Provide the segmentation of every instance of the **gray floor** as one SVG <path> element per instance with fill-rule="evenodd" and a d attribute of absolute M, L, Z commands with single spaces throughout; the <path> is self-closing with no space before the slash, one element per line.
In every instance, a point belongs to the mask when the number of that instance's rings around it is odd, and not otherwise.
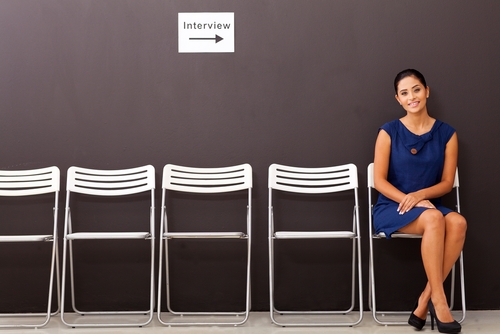
<path fill-rule="evenodd" d="M 273 325 L 267 312 L 252 312 L 248 321 L 243 326 L 235 327 L 216 327 L 212 326 L 200 327 L 166 327 L 160 324 L 156 318 L 156 313 L 153 322 L 144 328 L 70 328 L 63 324 L 59 316 L 53 317 L 47 326 L 39 329 L 0 329 L 0 334 L 5 333 L 33 333 L 37 334 L 48 333 L 130 333 L 194 333 L 237 333 L 241 334 L 256 333 L 284 333 L 288 334 L 309 333 L 416 333 L 410 326 L 381 326 L 376 324 L 373 320 L 371 313 L 367 312 L 364 314 L 364 318 L 360 325 L 351 328 L 327 327 L 314 328 L 308 327 L 302 327 L 296 328 L 288 327 L 284 328 Z M 467 316 L 463 324 L 463 328 L 462 333 L 500 333 L 500 311 L 468 311 Z M 422 333 L 437 333 L 437 330 L 431 331 L 429 320 Z M 113 317 L 105 316 L 106 321 L 113 321 Z M 0 325 L 6 321 L 7 319 L 0 319 Z"/>

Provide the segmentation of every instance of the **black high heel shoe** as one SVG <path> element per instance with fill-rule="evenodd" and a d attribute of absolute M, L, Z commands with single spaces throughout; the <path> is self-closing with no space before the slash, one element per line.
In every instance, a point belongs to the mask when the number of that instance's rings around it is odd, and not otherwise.
<path fill-rule="evenodd" d="M 452 322 L 448 322 L 444 323 L 440 321 L 437 317 L 432 301 L 429 301 L 428 308 L 429 306 L 429 310 L 431 317 L 431 329 L 434 330 L 434 320 L 436 320 L 437 328 L 440 333 L 460 333 L 461 331 L 461 325 L 455 320 Z"/>
<path fill-rule="evenodd" d="M 418 306 L 418 298 L 416 302 L 408 320 L 408 324 L 415 328 L 415 329 L 420 331 L 425 326 L 426 320 L 427 319 L 422 319 L 415 315 L 414 312 Z"/>

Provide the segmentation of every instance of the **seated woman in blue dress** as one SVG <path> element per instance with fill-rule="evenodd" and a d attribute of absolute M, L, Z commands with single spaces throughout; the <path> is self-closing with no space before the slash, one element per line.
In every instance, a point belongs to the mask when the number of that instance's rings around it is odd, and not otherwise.
<path fill-rule="evenodd" d="M 458 141 L 455 129 L 429 115 L 426 104 L 430 91 L 422 74 L 414 69 L 401 71 L 396 77 L 394 83 L 396 99 L 407 113 L 404 117 L 385 124 L 381 127 L 375 144 L 374 165 L 374 184 L 380 195 L 373 212 L 376 232 L 384 232 L 388 238 L 395 231 L 422 235 L 421 246 L 421 255 L 428 282 L 418 299 L 410 316 L 408 323 L 420 331 L 426 323 L 427 311 L 431 313 L 432 326 L 436 319 L 439 332 L 450 333 L 457 333 L 461 331 L 461 325 L 453 319 L 444 292 L 443 283 L 460 255 L 465 239 L 467 224 L 463 216 L 441 205 L 440 198 L 452 190 L 458 158 Z"/>

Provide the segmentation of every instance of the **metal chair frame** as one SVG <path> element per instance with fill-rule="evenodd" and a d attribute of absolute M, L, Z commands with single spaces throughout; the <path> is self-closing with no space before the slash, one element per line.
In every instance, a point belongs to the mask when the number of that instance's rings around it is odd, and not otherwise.
<path fill-rule="evenodd" d="M 71 300 L 73 311 L 79 315 L 146 315 L 147 319 L 140 322 L 127 322 L 113 323 L 103 322 L 99 323 L 81 322 L 69 322 L 66 317 L 67 313 L 64 308 L 64 303 L 61 307 L 61 319 L 64 324 L 71 327 L 142 327 L 147 325 L 152 321 L 154 309 L 154 238 L 154 208 L 155 171 L 153 166 L 148 165 L 134 168 L 114 170 L 101 170 L 76 167 L 69 167 L 67 175 L 67 188 L 64 233 L 62 283 L 62 300 L 64 300 L 65 292 L 66 263 L 69 256 L 69 265 Z M 73 240 L 135 240 L 149 240 L 151 252 L 150 273 L 150 284 L 149 309 L 138 311 L 81 311 L 76 307 L 74 278 Z M 94 196 L 113 197 L 144 193 L 149 191 L 151 204 L 150 209 L 149 230 L 137 232 L 73 232 L 70 204 L 70 196 L 72 192 Z"/>
<path fill-rule="evenodd" d="M 269 246 L 269 273 L 270 295 L 270 316 L 273 323 L 279 326 L 299 326 L 306 327 L 329 326 L 355 326 L 362 321 L 363 313 L 362 275 L 359 216 L 358 185 L 357 167 L 353 164 L 319 168 L 308 168 L 294 167 L 276 164 L 272 164 L 269 168 L 268 194 L 269 202 L 268 212 L 269 234 L 268 238 Z M 275 309 L 274 292 L 274 241 L 287 239 L 352 239 L 352 272 L 351 305 L 348 310 L 334 311 L 288 311 Z M 353 230 L 345 231 L 275 231 L 274 224 L 273 199 L 273 191 L 278 191 L 305 194 L 325 194 L 338 192 L 353 191 L 354 195 L 353 220 Z M 359 317 L 353 321 L 333 321 L 329 319 L 323 322 L 290 322 L 278 321 L 275 315 L 346 315 L 353 311 L 355 306 L 356 278 L 356 268 L 358 273 Z"/>
<path fill-rule="evenodd" d="M 60 282 L 58 254 L 57 229 L 58 205 L 58 201 L 60 186 L 60 171 L 56 166 L 27 170 L 4 170 L 0 171 L 0 197 L 14 197 L 31 196 L 54 193 L 54 198 L 53 215 L 52 234 L 38 235 L 0 235 L 0 243 L 9 243 L 52 242 L 52 248 L 47 306 L 47 311 L 44 313 L 1 313 L 0 317 L 44 317 L 42 323 L 18 323 L 0 324 L 0 328 L 13 328 L 20 327 L 37 328 L 44 327 L 50 321 L 50 317 L 59 313 L 60 305 Z M 51 312 L 53 287 L 54 281 L 54 268 L 55 270 L 58 308 L 55 312 Z"/>
<path fill-rule="evenodd" d="M 162 201 L 161 214 L 159 263 L 158 294 L 158 319 L 163 325 L 174 326 L 191 326 L 195 325 L 204 326 L 210 325 L 219 326 L 229 325 L 236 326 L 244 324 L 248 319 L 251 306 L 250 285 L 251 233 L 252 167 L 248 164 L 217 168 L 196 168 L 167 164 L 163 169 Z M 170 299 L 170 288 L 168 240 L 173 239 L 193 239 L 191 238 L 214 239 L 239 239 L 246 240 L 247 245 L 246 294 L 245 310 L 241 312 L 179 312 L 172 309 Z M 248 199 L 246 221 L 246 231 L 230 232 L 172 232 L 168 229 L 166 200 L 168 191 L 209 194 L 243 191 L 247 191 Z M 169 321 L 162 319 L 161 305 L 162 289 L 162 277 L 163 255 L 165 256 L 166 288 L 166 302 L 169 315 L 173 318 Z M 181 318 L 185 319 L 189 316 L 198 316 L 197 321 L 190 321 L 175 321 Z M 236 320 L 221 321 L 219 316 L 235 317 Z"/>
<path fill-rule="evenodd" d="M 370 163 L 367 169 L 369 220 L 370 248 L 369 271 L 369 304 L 374 320 L 381 325 L 407 325 L 407 318 L 403 321 L 391 320 L 383 320 L 379 318 L 388 315 L 403 316 L 408 317 L 412 311 L 383 311 L 377 310 L 376 301 L 375 273 L 374 262 L 374 252 L 373 239 L 386 239 L 385 233 L 373 233 L 373 207 L 374 205 L 372 195 L 373 191 L 376 191 L 374 186 L 373 167 L 373 163 Z M 461 295 L 462 317 L 458 322 L 462 323 L 466 316 L 465 282 L 463 252 L 462 251 L 458 260 L 460 267 L 460 283 Z M 450 292 L 450 309 L 453 310 L 454 304 L 456 265 L 454 265 L 450 274 L 451 281 Z M 456 211 L 460 214 L 459 180 L 458 167 L 456 170 L 453 188 L 455 193 L 456 201 Z M 421 239 L 421 235 L 396 232 L 390 237 L 405 239 Z"/>

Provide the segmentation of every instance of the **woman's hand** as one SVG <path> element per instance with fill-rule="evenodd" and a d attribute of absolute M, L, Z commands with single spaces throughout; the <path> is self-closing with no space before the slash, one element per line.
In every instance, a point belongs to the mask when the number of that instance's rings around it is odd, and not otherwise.
<path fill-rule="evenodd" d="M 434 206 L 428 200 L 424 200 L 424 196 L 420 193 L 418 192 L 414 192 L 406 195 L 400 203 L 397 210 L 399 213 L 401 215 L 407 212 L 416 206 L 423 207 L 427 207 L 431 208 L 429 205 L 432 205 L 432 208 L 434 208 Z"/>
<path fill-rule="evenodd" d="M 414 206 L 417 207 L 422 207 L 426 208 L 435 209 L 436 207 L 428 200 L 423 200 L 421 201 Z"/>

